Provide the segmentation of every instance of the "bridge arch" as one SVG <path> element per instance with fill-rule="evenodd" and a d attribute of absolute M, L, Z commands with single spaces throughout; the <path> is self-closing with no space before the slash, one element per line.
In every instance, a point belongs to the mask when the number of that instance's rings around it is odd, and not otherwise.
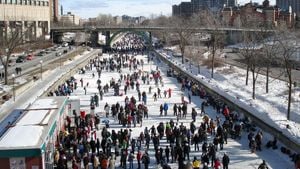
<path fill-rule="evenodd" d="M 115 32 L 113 32 L 113 34 L 108 40 L 107 44 L 110 46 L 111 46 L 114 39 L 118 37 L 118 35 L 120 35 L 122 33 L 132 33 L 140 36 L 145 40 L 147 44 L 152 44 L 152 36 L 151 32 L 138 30 L 122 29 L 124 30 L 119 30 Z"/>

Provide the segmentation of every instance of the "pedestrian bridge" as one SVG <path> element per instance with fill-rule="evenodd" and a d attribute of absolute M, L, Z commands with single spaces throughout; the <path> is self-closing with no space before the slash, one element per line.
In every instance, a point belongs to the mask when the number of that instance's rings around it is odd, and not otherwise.
<path fill-rule="evenodd" d="M 51 37 L 55 37 L 53 38 L 56 39 L 64 33 L 69 32 L 73 32 L 77 33 L 82 32 L 86 34 L 91 36 L 88 41 L 92 44 L 98 44 L 99 34 L 105 35 L 105 40 L 106 46 L 110 46 L 110 44 L 117 34 L 124 32 L 133 32 L 139 34 L 148 35 L 148 37 L 144 36 L 151 45 L 152 37 L 152 32 L 169 32 L 188 31 L 194 33 L 208 33 L 217 32 L 225 35 L 228 44 L 238 43 L 242 38 L 242 32 L 261 32 L 271 34 L 275 31 L 273 30 L 254 29 L 248 28 L 240 28 L 224 27 L 220 28 L 206 27 L 192 27 L 188 28 L 172 27 L 168 27 L 146 26 L 66 26 L 62 27 L 51 27 Z"/>

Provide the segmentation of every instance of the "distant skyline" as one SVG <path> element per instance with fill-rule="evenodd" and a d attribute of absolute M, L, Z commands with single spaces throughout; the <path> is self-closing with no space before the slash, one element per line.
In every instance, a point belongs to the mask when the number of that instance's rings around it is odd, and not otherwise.
<path fill-rule="evenodd" d="M 103 14 L 110 14 L 114 16 L 118 15 L 141 16 L 150 17 L 152 14 L 157 15 L 163 14 L 164 15 L 171 15 L 172 11 L 172 5 L 177 4 L 181 2 L 185 2 L 190 0 L 183 0 L 185 1 L 179 0 L 60 0 L 60 5 L 63 5 L 64 13 L 71 12 L 83 18 L 97 17 L 100 13 Z M 250 0 L 237 0 L 240 5 L 250 2 Z M 252 2 L 257 2 L 262 4 L 263 0 L 252 0 Z M 271 4 L 275 4 L 275 0 L 270 0 Z"/>

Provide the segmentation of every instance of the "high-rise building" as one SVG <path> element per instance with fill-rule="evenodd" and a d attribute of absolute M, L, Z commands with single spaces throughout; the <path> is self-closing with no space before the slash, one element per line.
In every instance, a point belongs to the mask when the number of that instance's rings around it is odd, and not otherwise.
<path fill-rule="evenodd" d="M 50 10 L 51 14 L 50 12 L 51 17 L 51 21 L 53 22 L 57 22 L 59 17 L 59 0 L 50 0 Z"/>
<path fill-rule="evenodd" d="M 178 5 L 173 5 L 172 8 L 172 15 L 175 16 L 182 16 L 187 17 L 192 16 L 193 12 L 193 6 L 191 2 L 182 2 Z"/>
<path fill-rule="evenodd" d="M 70 12 L 67 13 L 67 14 L 60 16 L 60 21 L 63 26 L 79 25 L 80 23 L 80 17 L 75 15 Z"/>
<path fill-rule="evenodd" d="M 281 9 L 284 11 L 288 11 L 290 10 L 289 8 L 291 5 L 292 11 L 292 12 L 297 14 L 297 16 L 300 16 L 300 0 L 276 0 L 276 5 Z"/>
<path fill-rule="evenodd" d="M 41 38 L 45 35 L 49 34 L 50 28 L 50 5 L 49 0 L 0 0 L 0 43 L 5 38 L 13 31 L 20 31 L 24 36 L 24 40 L 33 40 L 37 38 Z"/>
<path fill-rule="evenodd" d="M 173 5 L 172 8 L 172 15 L 175 16 L 180 16 L 180 10 L 179 5 Z"/>
<path fill-rule="evenodd" d="M 194 14 L 194 13 L 198 13 L 201 12 L 202 9 L 209 9 L 213 11 L 219 11 L 223 8 L 224 4 L 227 6 L 232 7 L 236 6 L 236 0 L 191 0 L 191 2 L 182 2 L 178 5 L 173 5 L 172 8 L 172 12 L 173 16 L 190 16 Z"/>
<path fill-rule="evenodd" d="M 224 5 L 227 7 L 236 7 L 237 5 L 237 0 L 224 0 Z"/>

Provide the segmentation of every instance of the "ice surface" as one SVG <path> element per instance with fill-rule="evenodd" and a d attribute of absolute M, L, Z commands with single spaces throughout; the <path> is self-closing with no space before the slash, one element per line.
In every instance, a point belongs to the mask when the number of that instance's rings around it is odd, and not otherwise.
<path fill-rule="evenodd" d="M 217 157 L 222 158 L 224 152 L 228 153 L 231 161 L 229 167 L 233 169 L 250 169 L 257 168 L 262 161 L 262 159 L 266 160 L 270 168 L 275 169 L 289 169 L 293 168 L 293 164 L 288 157 L 284 155 L 278 150 L 268 150 L 263 147 L 263 152 L 250 153 L 248 146 L 247 133 L 244 133 L 241 140 L 228 139 L 228 144 L 224 145 L 224 150 L 217 152 Z M 176 121 L 176 119 L 173 115 L 172 109 L 173 103 L 181 103 L 181 95 L 185 93 L 185 100 L 187 100 L 187 92 L 183 93 L 180 89 L 180 86 L 175 78 L 169 78 L 165 75 L 167 68 L 166 64 L 161 63 L 157 65 L 159 70 L 163 71 L 164 87 L 159 86 L 162 92 L 170 88 L 172 89 L 172 98 L 160 98 L 155 103 L 152 97 L 153 93 L 157 91 L 153 81 L 149 82 L 153 89 L 151 95 L 148 94 L 149 85 L 145 85 L 140 82 L 141 84 L 140 88 L 141 92 L 145 91 L 147 92 L 148 102 L 147 106 L 149 110 L 149 119 L 144 119 L 142 128 L 138 124 L 136 128 L 131 128 L 132 132 L 132 137 L 135 138 L 144 130 L 144 126 L 149 128 L 153 125 L 157 125 L 161 122 L 166 122 L 171 120 Z M 84 74 L 76 74 L 75 79 L 83 79 L 84 84 L 89 83 L 89 87 L 87 89 L 87 95 L 84 94 L 83 88 L 79 86 L 72 95 L 80 97 L 81 109 L 90 112 L 90 101 L 91 95 L 98 93 L 96 80 L 99 78 L 92 78 L 92 71 L 88 71 Z M 99 102 L 99 107 L 96 107 L 95 112 L 104 118 L 104 107 L 105 103 L 112 104 L 118 102 L 122 105 L 124 105 L 125 96 L 113 96 L 113 89 L 110 89 L 108 93 L 104 95 L 104 99 Z M 188 106 L 188 112 L 187 119 L 182 119 L 178 122 L 188 126 L 191 121 L 191 110 L 194 106 L 199 113 L 200 111 L 200 106 L 203 100 L 196 96 L 192 96 L 192 104 Z M 102 71 L 101 77 L 102 85 L 108 84 L 111 78 L 119 79 L 119 74 L 115 72 L 110 72 Z M 168 116 L 159 116 L 159 105 L 167 102 L 169 105 Z M 109 130 L 117 130 L 124 129 L 117 121 L 112 118 L 109 118 L 110 122 L 110 126 Z M 142 70 L 154 70 L 156 67 L 153 62 L 150 64 L 146 64 L 147 62 L 146 56 L 138 56 L 138 58 L 143 58 L 145 62 L 144 69 Z M 151 162 L 150 169 L 156 168 L 153 146 L 150 146 L 150 150 L 148 151 L 151 157 Z M 201 152 L 195 151 L 193 146 L 191 144 L 191 157 L 196 156 L 200 159 Z M 213 109 L 210 107 L 205 110 L 213 119 L 217 115 Z M 130 90 L 126 93 L 128 97 L 134 96 L 138 99 L 136 90 Z M 273 137 L 264 132 L 263 141 L 263 145 Z M 163 139 L 160 146 L 164 148 L 168 144 L 165 139 Z M 197 116 L 196 126 L 199 126 L 202 117 Z M 172 169 L 177 169 L 178 167 L 176 163 L 170 164 Z M 121 73 L 125 74 L 130 73 L 129 69 L 123 69 Z M 123 82 L 119 92 L 123 93 L 124 83 Z M 97 132 L 97 137 L 101 137 L 100 131 Z M 119 158 L 115 161 L 117 162 L 116 166 L 119 166 Z M 212 141 L 212 137 L 210 135 L 208 140 Z M 104 58 L 109 56 L 104 54 Z M 94 74 L 96 71 L 94 68 L 93 70 Z"/>

